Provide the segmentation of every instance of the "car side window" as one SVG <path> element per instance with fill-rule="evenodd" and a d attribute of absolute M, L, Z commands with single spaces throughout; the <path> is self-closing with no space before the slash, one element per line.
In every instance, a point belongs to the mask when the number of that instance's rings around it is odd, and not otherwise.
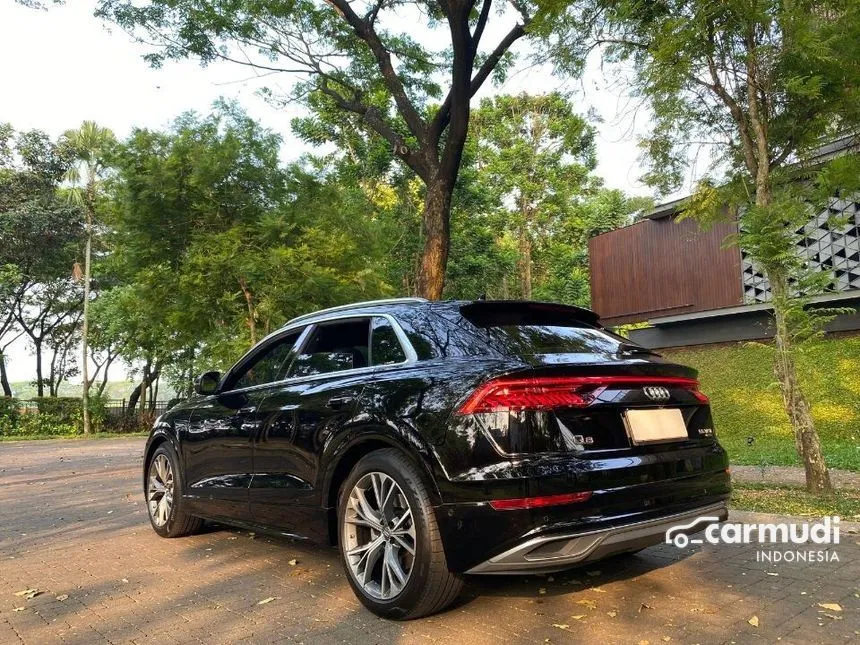
<path fill-rule="evenodd" d="M 229 389 L 240 389 L 273 382 L 281 380 L 287 365 L 287 360 L 301 333 L 301 329 L 282 337 L 265 350 L 259 354 L 244 368 L 244 372 L 233 379 L 233 385 Z"/>
<path fill-rule="evenodd" d="M 369 366 L 369 358 L 370 318 L 360 318 L 319 324 L 293 362 L 289 373 L 289 377 L 302 377 L 365 367 Z"/>
<path fill-rule="evenodd" d="M 371 348 L 370 352 L 371 364 L 375 366 L 402 363 L 407 359 L 398 337 L 390 321 L 385 318 L 377 317 L 373 319 L 371 338 Z"/>

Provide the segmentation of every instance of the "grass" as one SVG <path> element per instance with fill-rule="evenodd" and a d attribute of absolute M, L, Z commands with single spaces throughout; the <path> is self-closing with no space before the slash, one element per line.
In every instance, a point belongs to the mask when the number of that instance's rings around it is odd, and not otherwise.
<path fill-rule="evenodd" d="M 728 450 L 732 463 L 750 465 L 800 465 L 794 446 L 793 432 L 784 410 L 781 395 L 772 372 L 772 349 L 760 343 L 743 343 L 738 345 L 676 350 L 664 353 L 668 359 L 697 368 L 703 391 L 710 396 L 717 435 L 722 445 Z M 832 468 L 860 471 L 860 337 L 842 337 L 819 340 L 807 344 L 798 355 L 797 364 L 801 383 L 809 399 L 827 463 Z"/>
<path fill-rule="evenodd" d="M 733 490 L 730 505 L 734 509 L 776 514 L 812 517 L 819 517 L 827 515 L 839 515 L 843 520 L 860 521 L 860 490 L 838 490 L 833 497 L 826 498 L 817 496 L 795 486 L 752 483 L 733 483 Z"/>
<path fill-rule="evenodd" d="M 100 432 L 96 432 L 89 435 L 80 434 L 56 435 L 40 434 L 42 435 L 0 435 L 0 442 L 42 440 L 63 439 L 70 440 L 111 439 L 115 438 L 142 437 L 148 436 L 149 432 L 126 432 L 122 433 Z"/>

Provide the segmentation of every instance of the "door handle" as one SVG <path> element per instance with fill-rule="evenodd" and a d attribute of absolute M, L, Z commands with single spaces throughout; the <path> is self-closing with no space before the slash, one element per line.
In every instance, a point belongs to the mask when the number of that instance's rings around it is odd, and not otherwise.
<path fill-rule="evenodd" d="M 345 396 L 341 397 L 334 397 L 329 400 L 326 405 L 333 410 L 337 410 L 341 409 L 354 401 L 354 397 L 348 397 Z"/>

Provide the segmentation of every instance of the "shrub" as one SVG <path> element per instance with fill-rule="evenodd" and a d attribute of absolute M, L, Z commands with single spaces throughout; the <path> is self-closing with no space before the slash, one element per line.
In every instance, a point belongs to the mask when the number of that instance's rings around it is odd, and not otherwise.
<path fill-rule="evenodd" d="M 19 399 L 7 397 L 0 397 L 0 435 L 7 435 L 14 434 L 17 427 L 20 414 L 20 404 Z"/>
<path fill-rule="evenodd" d="M 33 400 L 35 408 L 21 409 L 21 401 L 16 399 L 0 398 L 0 435 L 75 435 L 83 433 L 83 414 L 81 400 L 75 397 L 44 397 Z M 91 424 L 93 433 L 99 431 L 104 427 L 106 415 L 104 398 L 92 397 L 90 401 Z"/>

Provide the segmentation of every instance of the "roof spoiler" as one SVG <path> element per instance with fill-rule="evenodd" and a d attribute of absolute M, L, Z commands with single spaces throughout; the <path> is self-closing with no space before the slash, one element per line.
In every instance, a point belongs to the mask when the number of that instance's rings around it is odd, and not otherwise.
<path fill-rule="evenodd" d="M 462 315 L 478 326 L 486 326 L 524 324 L 555 324 L 574 321 L 594 325 L 598 324 L 599 316 L 591 310 L 575 306 L 555 303 L 517 300 L 479 300 L 466 303 L 460 306 L 460 311 Z"/>

